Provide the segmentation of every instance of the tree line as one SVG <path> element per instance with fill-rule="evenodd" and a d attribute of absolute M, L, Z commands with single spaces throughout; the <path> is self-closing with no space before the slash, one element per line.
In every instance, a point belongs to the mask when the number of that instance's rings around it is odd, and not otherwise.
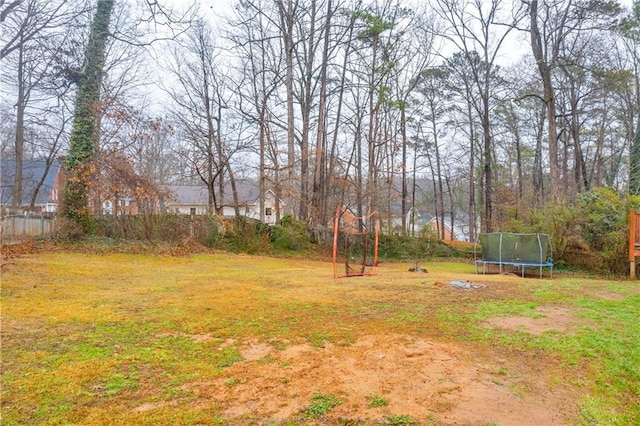
<path fill-rule="evenodd" d="M 0 2 L 2 83 L 2 157 L 64 159 L 70 176 L 65 193 L 64 215 L 86 227 L 91 177 L 114 161 L 127 163 L 136 176 L 121 180 L 152 188 L 175 183 L 206 185 L 212 215 L 221 207 L 223 188 L 232 188 L 227 197 L 239 204 L 235 180 L 248 177 L 257 179 L 261 192 L 271 189 L 287 203 L 288 212 L 316 228 L 328 225 L 337 206 L 348 207 L 361 216 L 378 209 L 388 232 L 406 233 L 414 211 L 428 212 L 465 228 L 471 241 L 477 233 L 498 230 L 504 223 L 551 204 L 568 205 L 598 186 L 620 193 L 640 194 L 640 2 L 635 0 L 628 10 L 615 1 L 586 0 L 518 1 L 496 0 L 440 0 L 411 4 L 397 0 L 236 0 L 224 15 L 211 20 L 211 11 L 197 3 L 174 9 L 160 1 L 21 0 Z M 13 184 L 14 203 L 21 199 L 20 177 Z M 154 190 L 132 192 L 137 198 L 152 197 Z"/>

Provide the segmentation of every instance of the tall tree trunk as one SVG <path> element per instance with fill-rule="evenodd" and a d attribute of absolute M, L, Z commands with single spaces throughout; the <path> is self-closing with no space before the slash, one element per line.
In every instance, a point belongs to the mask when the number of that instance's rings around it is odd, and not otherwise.
<path fill-rule="evenodd" d="M 400 122 L 402 142 L 402 191 L 401 198 L 402 236 L 407 236 L 407 228 L 406 224 L 407 212 L 408 190 L 407 185 L 407 146 L 408 144 L 406 126 L 406 108 L 403 102 L 401 106 L 401 111 Z"/>
<path fill-rule="evenodd" d="M 262 63 L 261 82 L 262 97 L 260 98 L 259 119 L 259 150 L 260 160 L 259 180 L 258 185 L 259 189 L 259 198 L 260 220 L 263 224 L 265 220 L 265 201 L 264 196 L 266 189 L 265 144 L 267 136 L 268 137 L 266 128 L 267 112 L 267 106 L 266 79 L 265 72 L 266 66 L 264 39 L 261 39 L 261 50 L 262 54 L 261 59 Z M 290 168 L 288 173 L 291 173 L 292 168 Z M 289 179 L 289 184 L 292 182 Z"/>
<path fill-rule="evenodd" d="M 334 172 L 336 167 L 338 139 L 338 131 L 340 127 L 342 114 L 342 108 L 344 100 L 344 96 L 346 77 L 346 72 L 350 54 L 356 16 L 355 12 L 352 16 L 349 27 L 349 34 L 346 44 L 341 73 L 340 84 L 335 122 L 331 146 L 331 153 L 329 157 L 329 172 L 327 184 L 325 186 L 325 199 L 329 200 L 329 192 L 332 187 L 333 189 Z M 344 185 L 339 201 L 339 203 L 344 203 L 344 193 L 345 187 Z"/>
<path fill-rule="evenodd" d="M 259 194 L 260 221 L 264 224 L 265 216 L 265 204 L 264 195 L 266 190 L 266 186 L 265 182 L 266 178 L 265 161 L 265 139 L 266 135 L 265 130 L 266 117 L 264 105 L 263 106 L 260 113 L 259 140 L 259 153 L 260 157 L 258 190 Z"/>
<path fill-rule="evenodd" d="M 207 71 L 208 67 L 204 57 L 204 51 L 200 51 L 200 59 L 203 72 L 202 79 L 202 89 L 204 97 L 204 104 L 205 118 L 207 125 L 206 132 L 206 175 L 207 185 L 210 191 L 207 212 L 210 215 L 215 213 L 218 207 L 216 199 L 215 183 L 214 178 L 221 175 L 219 166 L 215 164 L 217 160 L 213 157 L 216 134 L 212 109 L 212 101 L 210 95 L 210 77 Z M 220 181 L 219 197 L 222 199 L 224 189 Z"/>
<path fill-rule="evenodd" d="M 366 188 L 365 194 L 366 198 L 366 214 L 371 214 L 373 210 L 373 195 L 376 190 L 375 185 L 374 173 L 375 167 L 375 140 L 377 133 L 375 127 L 377 121 L 376 112 L 376 107 L 374 103 L 376 84 L 377 56 L 378 44 L 378 36 L 374 34 L 372 42 L 373 57 L 368 92 L 368 110 L 369 118 L 367 140 L 367 157 L 368 166 Z"/>
<path fill-rule="evenodd" d="M 312 0 L 311 3 L 310 29 L 307 50 L 307 55 L 305 59 L 303 90 L 302 99 L 300 103 L 302 119 L 302 131 L 300 144 L 301 152 L 300 177 L 300 219 L 305 220 L 309 219 L 309 171 L 310 135 L 312 100 L 312 93 L 314 61 L 316 46 L 315 37 L 316 0 Z"/>
<path fill-rule="evenodd" d="M 489 117 L 489 103 L 488 94 L 486 93 L 482 95 L 483 109 L 482 117 L 483 137 L 483 165 L 484 171 L 483 175 L 484 179 L 484 213 L 483 215 L 484 227 L 485 232 L 491 232 L 493 229 L 493 220 L 492 216 L 493 212 L 492 202 L 493 194 L 492 171 L 492 151 L 492 140 Z"/>
<path fill-rule="evenodd" d="M 18 89 L 18 97 L 16 105 L 15 151 L 15 171 L 12 194 L 12 205 L 15 209 L 22 205 L 23 193 L 23 189 L 22 185 L 23 175 L 24 141 L 24 118 L 26 106 L 26 102 L 24 68 L 24 30 L 21 26 L 19 38 L 20 37 L 18 52 L 18 73 L 17 77 Z"/>
<path fill-rule="evenodd" d="M 629 189 L 629 193 L 632 195 L 640 195 L 640 118 L 636 126 L 636 131 L 634 137 L 631 142 L 630 155 Z"/>
<path fill-rule="evenodd" d="M 365 195 L 363 192 L 363 176 L 362 139 L 362 127 L 363 115 L 358 112 L 356 119 L 357 120 L 354 138 L 356 154 L 356 200 L 357 216 L 363 216 L 363 203 Z M 346 179 L 348 179 L 348 174 L 346 174 Z"/>
<path fill-rule="evenodd" d="M 450 242 L 456 239 L 454 234 L 455 224 L 455 205 L 452 188 L 451 187 L 451 180 L 449 174 L 445 174 L 445 180 L 447 191 L 449 195 L 450 222 Z M 444 223 L 443 226 L 444 229 Z"/>
<path fill-rule="evenodd" d="M 286 9 L 282 0 L 275 0 L 278 8 L 284 48 L 285 60 L 285 81 L 287 113 L 287 157 L 288 161 L 287 168 L 288 173 L 287 182 L 288 189 L 286 195 L 292 199 L 295 199 L 293 190 L 294 186 L 295 166 L 296 159 L 295 152 L 295 126 L 294 103 L 293 80 L 293 58 L 294 42 L 293 38 L 294 18 L 297 7 L 297 1 L 287 0 Z"/>
<path fill-rule="evenodd" d="M 556 117 L 555 95 L 552 83 L 551 66 L 545 56 L 542 37 L 538 24 L 538 0 L 532 0 L 530 6 L 532 51 L 543 83 L 544 102 L 546 106 L 549 154 L 550 182 L 550 194 L 553 200 L 559 201 L 563 194 L 560 178 L 558 162 L 558 139 Z"/>
<path fill-rule="evenodd" d="M 76 97 L 75 113 L 73 127 L 70 139 L 70 146 L 66 161 L 68 176 L 66 185 L 63 209 L 67 218 L 73 222 L 86 232 L 90 231 L 88 200 L 88 189 L 86 178 L 81 175 L 83 166 L 92 159 L 98 148 L 99 136 L 97 130 L 100 117 L 100 102 L 101 86 L 104 73 L 106 41 L 109 35 L 108 29 L 114 2 L 113 0 L 98 0 L 97 7 L 92 23 L 89 41 L 85 51 L 82 74 Z"/>
<path fill-rule="evenodd" d="M 278 144 L 277 139 L 272 133 L 268 127 L 266 127 L 266 138 L 267 146 L 271 152 L 271 156 L 273 159 L 273 174 L 274 172 L 273 182 L 275 197 L 275 207 L 276 211 L 275 213 L 276 217 L 275 221 L 278 225 L 282 219 L 281 210 L 282 207 L 281 202 L 282 194 L 280 172 L 280 168 L 278 152 Z"/>
<path fill-rule="evenodd" d="M 444 196 L 442 172 L 442 163 L 439 146 L 437 123 L 436 122 L 436 115 L 435 106 L 431 105 L 432 116 L 432 120 L 431 120 L 434 144 L 434 150 L 436 165 L 435 175 L 434 179 L 438 179 L 434 183 L 435 186 L 437 183 L 436 197 L 437 211 L 439 211 L 441 215 L 439 219 L 436 212 L 436 219 L 439 225 L 438 230 L 438 239 L 445 240 L 444 229 Z"/>
<path fill-rule="evenodd" d="M 543 206 L 544 194 L 544 185 L 542 163 L 542 143 L 544 128 L 546 113 L 546 104 L 543 103 L 539 111 L 536 133 L 536 142 L 534 158 L 533 174 L 534 204 L 537 208 Z"/>
<path fill-rule="evenodd" d="M 579 103 L 576 83 L 568 70 L 563 69 L 570 83 L 569 93 L 570 109 L 570 120 L 569 124 L 574 154 L 573 180 L 572 187 L 575 194 L 581 193 L 584 185 L 584 189 L 588 191 L 588 184 L 586 180 L 585 164 L 580 143 L 580 130 Z"/>
<path fill-rule="evenodd" d="M 313 189 L 312 204 L 314 212 L 312 219 L 316 225 L 325 225 L 326 206 L 327 200 L 322 195 L 326 193 L 324 186 L 326 183 L 326 138 L 325 127 L 327 80 L 327 69 L 330 34 L 330 29 L 332 10 L 332 1 L 328 0 L 327 7 L 327 13 L 325 26 L 324 43 L 320 75 L 321 83 L 319 99 L 318 122 L 316 145 L 316 153 L 313 184 Z"/>
<path fill-rule="evenodd" d="M 468 224 L 469 228 L 469 240 L 475 242 L 476 238 L 477 219 L 476 208 L 476 200 L 475 177 L 476 170 L 475 167 L 476 162 L 475 153 L 476 136 L 475 133 L 475 125 L 473 120 L 471 103 L 467 102 L 467 114 L 469 121 L 469 198 L 468 202 L 469 222 Z"/>

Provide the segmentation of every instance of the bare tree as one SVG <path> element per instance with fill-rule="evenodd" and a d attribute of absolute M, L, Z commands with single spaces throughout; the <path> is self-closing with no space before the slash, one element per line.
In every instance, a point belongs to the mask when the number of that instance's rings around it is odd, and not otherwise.
<path fill-rule="evenodd" d="M 23 49 L 26 44 L 33 45 L 33 41 L 40 38 L 50 31 L 63 27 L 77 17 L 84 7 L 84 2 L 48 1 L 37 0 L 19 0 L 15 1 L 1 1 L 0 6 L 0 20 L 1 26 L 0 38 L 2 45 L 0 49 L 0 61 L 16 50 Z"/>
<path fill-rule="evenodd" d="M 30 0 L 25 2 L 16 2 L 9 4 L 0 12 L 3 16 L 3 39 L 6 43 L 0 52 L 3 63 L 2 81 L 15 98 L 15 107 L 14 158 L 16 163 L 12 194 L 12 204 L 19 207 L 22 203 L 23 195 L 22 180 L 23 159 L 25 155 L 25 133 L 30 116 L 35 115 L 42 116 L 52 103 L 56 102 L 64 108 L 63 101 L 70 88 L 60 78 L 67 80 L 67 75 L 60 76 L 59 60 L 66 55 L 59 46 L 63 46 L 73 31 L 73 27 L 85 11 L 84 2 L 47 2 L 36 0 Z M 59 148 L 60 137 L 54 137 L 56 142 L 45 156 L 50 158 Z M 35 126 L 40 127 L 47 122 L 36 120 Z M 31 198 L 35 199 L 35 194 L 31 194 Z"/>
<path fill-rule="evenodd" d="M 257 153 L 259 160 L 258 180 L 260 193 L 264 194 L 267 188 L 267 180 L 271 177 L 276 198 L 276 221 L 280 220 L 280 199 L 283 194 L 282 181 L 286 182 L 285 197 L 292 197 L 290 176 L 293 171 L 294 147 L 294 136 L 292 122 L 293 98 L 286 85 L 288 71 L 283 71 L 283 62 L 287 62 L 282 52 L 283 38 L 278 26 L 278 15 L 274 15 L 260 3 L 246 2 L 238 5 L 236 16 L 233 22 L 234 29 L 229 36 L 233 44 L 234 50 L 240 57 L 237 73 L 240 77 L 235 83 L 237 88 L 236 105 L 241 118 L 254 128 L 258 141 Z M 285 79 L 286 100 L 286 118 L 282 119 L 274 104 L 278 104 L 278 90 Z M 281 151 L 278 139 L 277 129 L 284 129 L 287 135 L 286 154 L 285 160 L 281 160 Z M 262 222 L 265 218 L 265 210 L 264 197 L 260 197 L 260 216 Z M 280 176 L 283 170 L 287 173 L 286 180 Z M 280 167 L 283 162 L 286 168 Z"/>
<path fill-rule="evenodd" d="M 421 76 L 428 67 L 432 65 L 435 57 L 433 53 L 435 38 L 435 19 L 424 10 L 414 15 L 414 21 L 408 25 L 411 36 L 404 45 L 403 54 L 401 58 L 402 63 L 399 67 L 399 72 L 396 77 L 396 88 L 397 106 L 400 111 L 401 156 L 402 179 L 401 200 L 401 216 L 402 234 L 406 236 L 407 228 L 407 218 L 409 197 L 407 168 L 409 139 L 408 132 L 408 121 L 412 119 L 412 114 L 419 115 L 420 108 L 412 109 L 410 105 L 410 97 L 416 90 L 421 80 Z"/>
<path fill-rule="evenodd" d="M 220 58 L 220 51 L 214 44 L 212 30 L 206 22 L 199 20 L 194 23 L 180 49 L 175 48 L 171 68 L 176 83 L 166 89 L 170 95 L 174 105 L 172 119 L 190 143 L 190 149 L 186 154 L 191 161 L 200 180 L 208 189 L 210 213 L 214 215 L 221 206 L 219 197 L 223 195 L 225 177 L 230 178 L 231 185 L 235 185 L 230 160 L 235 148 L 226 145 L 222 129 L 223 115 L 230 97 L 230 93 L 221 77 Z"/>
<path fill-rule="evenodd" d="M 285 64 L 285 78 L 287 122 L 286 121 L 287 139 L 287 192 L 290 197 L 293 193 L 293 184 L 295 172 L 296 157 L 295 146 L 295 141 L 296 137 L 295 130 L 294 97 L 294 37 L 295 23 L 298 17 L 299 2 L 296 0 L 286 0 L 286 6 L 282 0 L 276 0 L 279 22 L 278 28 L 282 42 L 282 47 Z M 300 195 L 300 209 L 306 209 L 306 204 Z M 300 215 L 304 215 L 301 211 Z"/>
<path fill-rule="evenodd" d="M 473 74 L 473 81 L 480 96 L 481 103 L 474 107 L 480 118 L 483 134 L 483 154 L 484 202 L 482 218 L 484 230 L 491 231 L 493 226 L 492 219 L 492 198 L 493 194 L 492 167 L 491 104 L 492 88 L 495 84 L 495 69 L 497 65 L 497 59 L 506 38 L 522 17 L 517 11 L 509 16 L 505 10 L 506 0 L 493 0 L 486 2 L 475 0 L 463 4 L 459 2 L 450 0 L 437 0 L 438 8 L 436 13 L 449 24 L 443 35 L 448 40 L 453 43 L 466 58 Z"/>
<path fill-rule="evenodd" d="M 543 86 L 543 101 L 546 107 L 549 151 L 550 189 L 552 199 L 558 201 L 564 198 L 566 191 L 565 185 L 563 185 L 559 160 L 560 153 L 558 147 L 559 134 L 558 134 L 556 89 L 553 82 L 554 70 L 560 65 L 573 62 L 571 46 L 576 37 L 583 33 L 587 33 L 604 25 L 610 25 L 609 18 L 620 13 L 619 4 L 603 1 L 594 1 L 586 3 L 571 0 L 549 1 L 541 4 L 536 0 L 522 2 L 527 5 L 530 21 L 529 29 L 533 54 Z"/>
<path fill-rule="evenodd" d="M 434 67 L 422 72 L 418 79 L 417 90 L 421 96 L 419 101 L 424 109 L 423 118 L 425 123 L 424 136 L 424 148 L 428 157 L 434 188 L 436 221 L 444 225 L 444 185 L 443 162 L 440 146 L 441 142 L 440 137 L 444 129 L 442 121 L 446 116 L 450 94 L 445 84 L 447 71 L 444 67 Z M 438 238 L 445 239 L 444 226 L 440 226 Z"/>

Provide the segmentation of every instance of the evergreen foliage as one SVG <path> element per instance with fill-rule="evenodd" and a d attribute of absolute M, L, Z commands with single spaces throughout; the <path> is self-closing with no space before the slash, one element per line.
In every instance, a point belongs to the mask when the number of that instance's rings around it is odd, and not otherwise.
<path fill-rule="evenodd" d="M 272 247 L 279 251 L 313 251 L 314 247 L 309 236 L 306 224 L 302 221 L 294 219 L 291 215 L 285 215 L 282 219 L 280 225 L 274 226 L 270 229 Z"/>
<path fill-rule="evenodd" d="M 600 254 L 603 270 L 616 273 L 624 273 L 628 266 L 626 261 L 628 229 L 627 225 L 628 211 L 623 200 L 614 192 L 606 188 L 595 188 L 591 191 L 580 195 L 577 202 L 582 218 L 579 229 L 581 237 L 588 243 L 590 251 Z"/>
<path fill-rule="evenodd" d="M 549 234 L 552 241 L 555 262 L 560 265 L 564 264 L 583 268 L 596 272 L 603 273 L 626 274 L 628 267 L 627 255 L 629 210 L 640 207 L 640 197 L 634 196 L 624 198 L 610 188 L 596 187 L 590 191 L 578 195 L 575 203 L 571 205 L 563 204 L 550 204 L 539 210 L 532 210 L 523 214 L 519 218 L 505 221 L 501 230 L 512 232 L 540 232 Z"/>

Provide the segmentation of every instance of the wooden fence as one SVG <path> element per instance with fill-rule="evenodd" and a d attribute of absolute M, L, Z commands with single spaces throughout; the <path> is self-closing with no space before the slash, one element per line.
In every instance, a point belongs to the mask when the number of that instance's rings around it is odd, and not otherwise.
<path fill-rule="evenodd" d="M 18 241 L 20 240 L 49 235 L 55 232 L 57 228 L 57 221 L 55 215 L 41 214 L 25 214 L 21 215 L 8 215 L 1 218 L 0 238 L 2 242 Z"/>

